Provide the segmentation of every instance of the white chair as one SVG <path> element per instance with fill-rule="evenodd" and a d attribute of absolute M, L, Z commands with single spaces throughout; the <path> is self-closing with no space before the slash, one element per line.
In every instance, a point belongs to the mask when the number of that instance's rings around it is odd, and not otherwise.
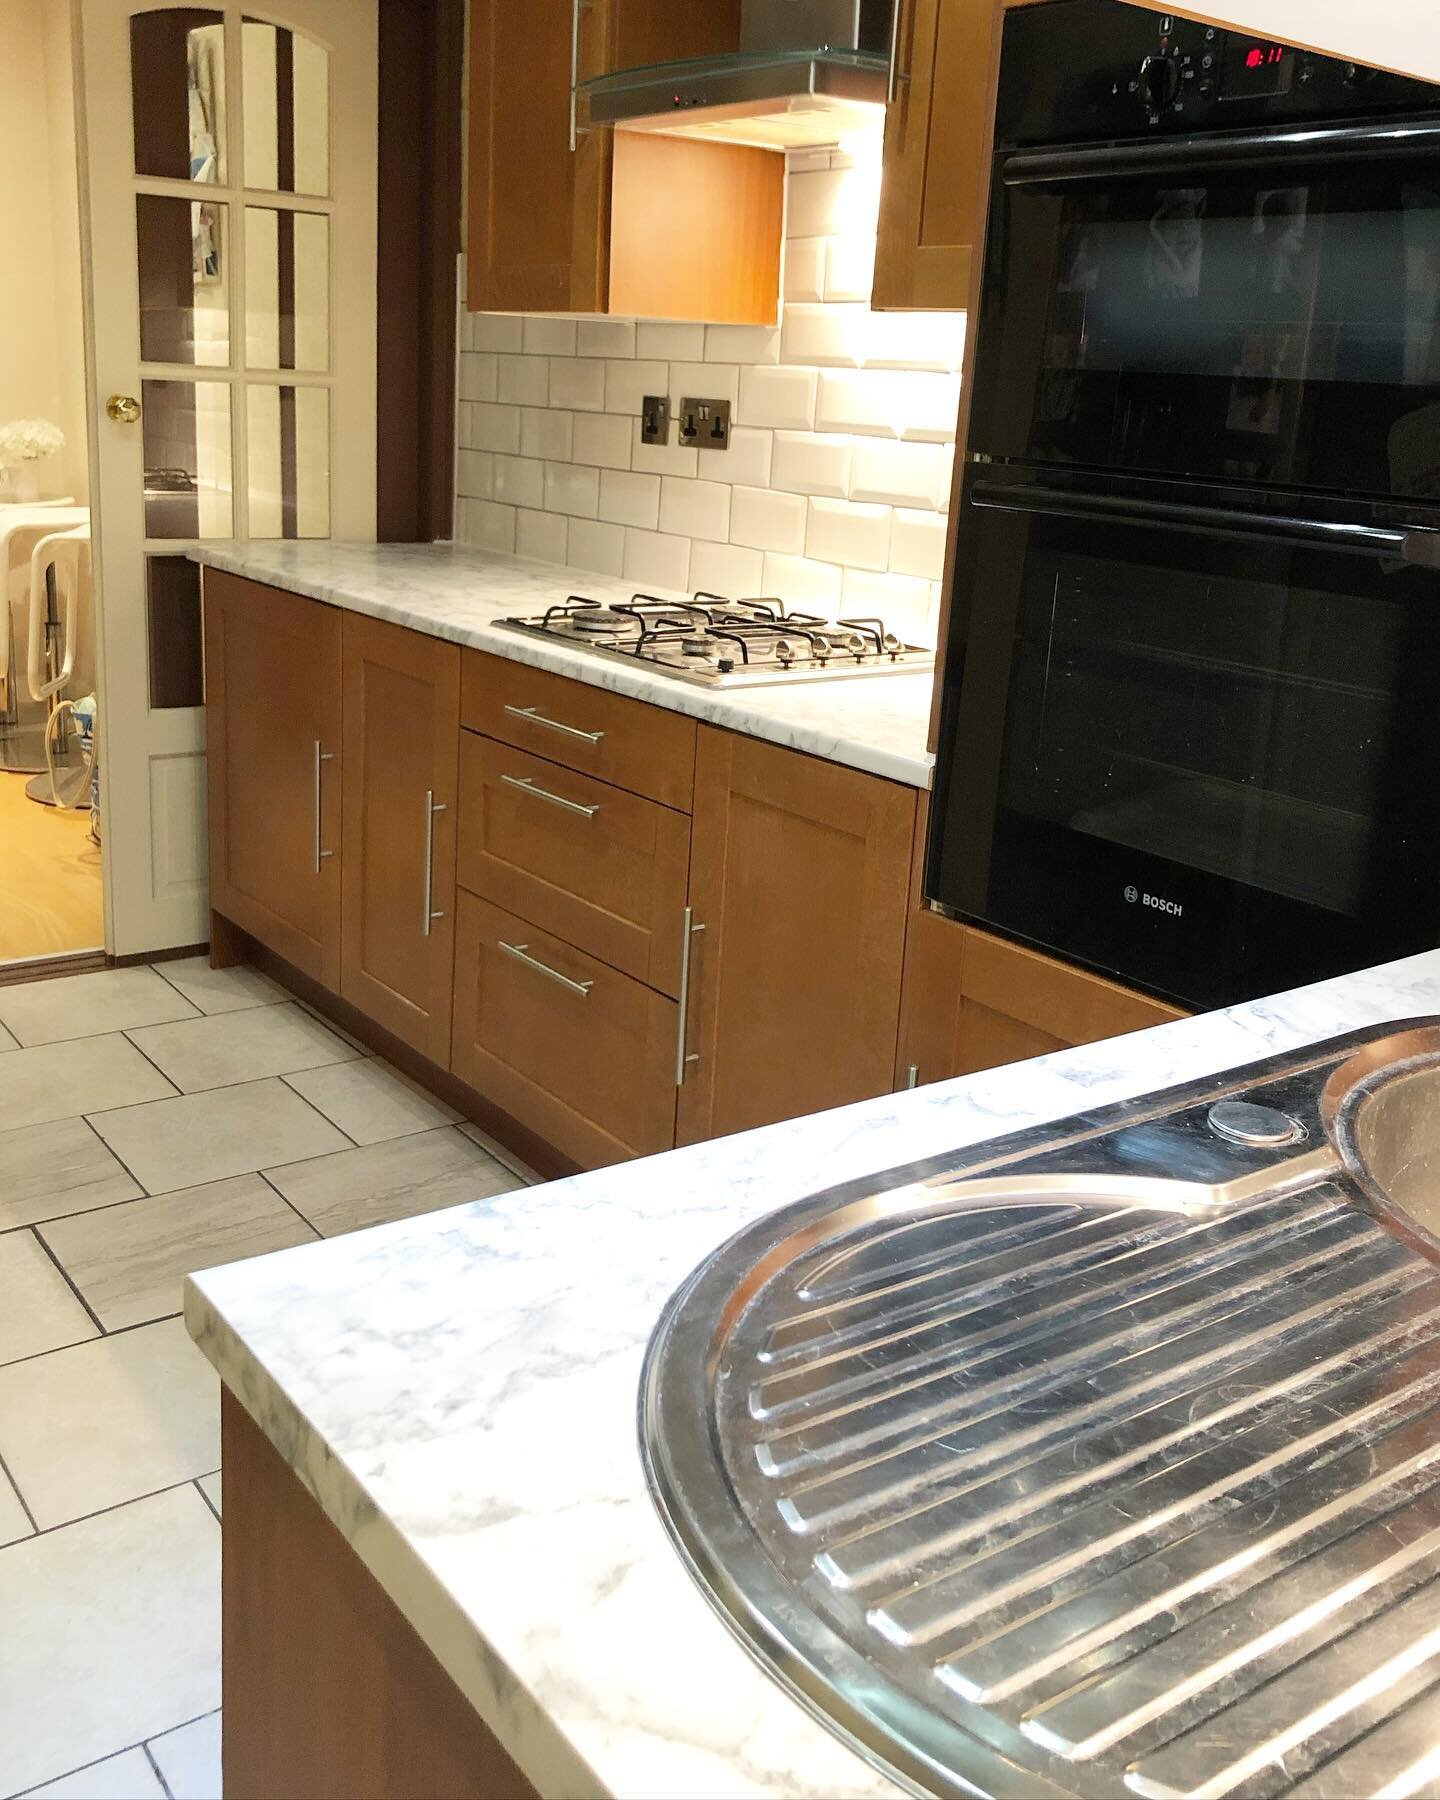
<path fill-rule="evenodd" d="M 93 635 L 93 592 L 89 522 L 44 535 L 33 549 L 30 561 L 27 678 L 31 699 L 46 706 L 45 770 L 27 784 L 27 795 L 39 803 L 64 808 L 89 804 L 89 769 L 83 758 L 57 766 L 51 745 L 51 736 L 63 732 L 70 707 L 61 697 L 74 680 L 83 655 L 86 675 L 92 678 L 90 648 Z M 56 598 L 54 614 L 49 604 L 52 592 Z"/>

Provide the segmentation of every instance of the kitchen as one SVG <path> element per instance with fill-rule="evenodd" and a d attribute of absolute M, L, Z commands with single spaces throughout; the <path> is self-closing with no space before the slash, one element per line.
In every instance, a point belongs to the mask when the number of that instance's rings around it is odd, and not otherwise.
<path fill-rule="evenodd" d="M 183 1244 L 187 1326 L 223 1381 L 224 1771 L 226 1793 L 1434 1792 L 1431 1318 L 1435 834 L 1423 756 L 1434 516 L 1425 450 L 1440 253 L 1432 233 L 1433 89 L 1271 38 L 1105 0 L 1039 0 L 999 12 L 943 3 L 858 19 L 852 52 L 757 51 L 740 66 L 669 19 L 602 44 L 589 8 L 550 26 L 471 0 L 466 290 L 448 325 L 459 382 L 416 416 L 409 465 L 380 461 L 382 502 L 415 522 L 390 543 L 219 537 L 190 551 L 204 575 L 210 968 L 176 964 L 169 1018 L 103 1022 L 179 1093 L 76 1108 L 151 1203 L 212 1184 L 263 1179 L 291 1208 L 289 1243 Z M 112 1792 L 93 1771 L 163 1737 L 148 1724 L 66 1762 L 1 1764 L 16 1791 Z M 388 1140 L 392 1188 L 343 1211 L 370 1177 L 363 1128 L 401 1086 L 426 1122 Z M 319 1149 L 259 1146 L 303 1101 L 337 1163 L 317 1212 Z M 681 88 L 641 65 L 705 53 L 680 136 L 650 128 Z M 0 1407 L 0 1451 L 20 1496 L 54 1475 L 36 1426 L 13 1449 Z M 399 1160 L 442 1136 L 462 1162 L 434 1180 Z M 555 92 L 520 183 L 507 180 L 519 131 Z M 33 1230 L 83 1300 L 57 1225 L 42 1208 Z M 26 1049 L 37 985 L 0 1017 Z"/>

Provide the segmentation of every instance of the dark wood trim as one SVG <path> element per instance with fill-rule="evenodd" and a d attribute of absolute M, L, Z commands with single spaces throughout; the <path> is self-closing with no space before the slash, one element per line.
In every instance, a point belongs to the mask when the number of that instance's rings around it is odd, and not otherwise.
<path fill-rule="evenodd" d="M 225 1524 L 222 1535 L 223 1787 L 230 1800 L 329 1800 L 336 1796 L 371 1796 L 385 1800 L 526 1800 L 537 1792 L 471 1703 L 235 1397 L 222 1388 L 221 1421 Z"/>
<path fill-rule="evenodd" d="M 377 537 L 382 541 L 431 541 L 452 535 L 455 426 L 456 274 L 461 238 L 461 100 L 464 47 L 464 0 L 381 0 L 379 11 L 378 277 L 377 292 Z"/>
<path fill-rule="evenodd" d="M 358 1009 L 312 979 L 225 918 L 212 912 L 212 966 L 221 967 L 251 963 L 375 1054 L 380 1055 L 436 1097 L 482 1129 L 503 1150 L 545 1178 L 554 1179 L 579 1172 L 580 1167 L 463 1082 L 383 1028 Z"/>
<path fill-rule="evenodd" d="M 0 986 L 16 985 L 39 980 L 57 979 L 72 975 L 102 970 L 117 965 L 102 951 L 80 952 L 0 964 Z M 148 961 L 150 958 L 132 958 L 125 961 Z"/>

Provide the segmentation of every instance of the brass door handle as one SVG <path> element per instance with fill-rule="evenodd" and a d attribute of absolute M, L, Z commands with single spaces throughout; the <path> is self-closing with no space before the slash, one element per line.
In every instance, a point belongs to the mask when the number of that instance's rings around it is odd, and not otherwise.
<path fill-rule="evenodd" d="M 105 404 L 106 416 L 116 423 L 131 424 L 140 419 L 141 411 L 140 402 L 134 397 L 129 395 L 111 394 Z"/>

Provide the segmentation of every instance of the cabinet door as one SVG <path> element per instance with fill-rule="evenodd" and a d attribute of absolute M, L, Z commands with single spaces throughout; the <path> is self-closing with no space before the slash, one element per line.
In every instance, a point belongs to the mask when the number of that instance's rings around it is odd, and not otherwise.
<path fill-rule="evenodd" d="M 332 989 L 339 982 L 341 891 L 340 873 L 341 613 L 331 607 L 210 569 L 204 575 L 206 703 L 208 751 L 210 902 L 214 910 Z"/>
<path fill-rule="evenodd" d="M 383 1027 L 440 1065 L 448 1065 L 453 964 L 460 654 L 458 646 L 352 613 L 343 620 L 343 894 L 341 994 Z"/>
<path fill-rule="evenodd" d="M 712 728 L 701 728 L 698 756 L 691 875 L 692 936 L 685 1079 L 680 1092 L 678 1140 L 693 1142 L 888 1092 L 893 1081 L 916 793 L 900 785 Z"/>
<path fill-rule="evenodd" d="M 895 98 L 887 110 L 879 228 L 872 304 L 877 308 L 959 309 L 969 306 L 972 270 L 982 242 L 987 208 L 998 28 L 1005 6 L 1029 0 L 895 0 L 901 10 L 897 28 Z"/>
<path fill-rule="evenodd" d="M 610 136 L 609 131 L 572 132 L 571 81 L 577 55 L 582 68 L 597 69 L 609 21 L 584 0 L 470 0 L 470 44 L 468 230 L 468 305 L 471 310 L 532 311 L 603 311 L 606 303 Z"/>
<path fill-rule="evenodd" d="M 1099 1041 L 1184 1017 L 1179 1009 L 1094 974 L 926 910 L 912 916 L 907 946 L 897 1085 L 921 1085 L 1039 1056 L 1065 1047 Z"/>
<path fill-rule="evenodd" d="M 674 1142 L 677 1003 L 517 917 L 463 890 L 459 895 L 459 933 L 456 958 L 453 1071 L 462 1080 L 582 1167 L 596 1167 L 670 1148 Z"/>

